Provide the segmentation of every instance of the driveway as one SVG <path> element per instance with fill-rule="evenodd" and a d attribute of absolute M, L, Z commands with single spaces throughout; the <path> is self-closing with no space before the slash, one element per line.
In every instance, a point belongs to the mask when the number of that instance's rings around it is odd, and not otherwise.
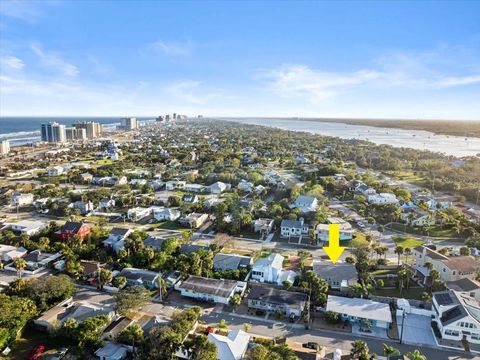
<path fill-rule="evenodd" d="M 413 314 L 408 314 L 405 318 L 405 322 L 403 332 L 403 340 L 405 343 L 419 345 L 425 345 L 436 346 L 433 332 L 431 328 L 431 318 L 428 316 Z M 397 316 L 398 331 L 399 335 L 401 332 L 402 316 Z"/>

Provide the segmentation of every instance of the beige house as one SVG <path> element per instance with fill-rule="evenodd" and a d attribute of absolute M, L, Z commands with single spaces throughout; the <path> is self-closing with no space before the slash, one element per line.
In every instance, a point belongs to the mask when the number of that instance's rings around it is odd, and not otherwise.
<path fill-rule="evenodd" d="M 428 270 L 424 267 L 427 262 L 431 263 L 434 269 L 438 271 L 440 275 L 440 279 L 445 282 L 449 282 L 467 278 L 470 279 L 475 279 L 475 273 L 480 267 L 480 263 L 470 256 L 464 256 L 448 257 L 439 253 L 436 251 L 424 246 L 419 246 L 414 248 L 412 252 L 414 259 L 414 266 L 417 271 L 426 276 L 428 275 Z"/>

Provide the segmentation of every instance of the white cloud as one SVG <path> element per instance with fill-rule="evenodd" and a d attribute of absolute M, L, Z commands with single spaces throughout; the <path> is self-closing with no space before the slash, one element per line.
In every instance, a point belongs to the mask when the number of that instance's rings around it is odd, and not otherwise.
<path fill-rule="evenodd" d="M 23 68 L 25 64 L 22 60 L 14 56 L 8 55 L 9 56 L 4 56 L 0 57 L 0 70 L 2 66 L 3 67 L 10 68 L 10 69 L 19 70 Z"/>
<path fill-rule="evenodd" d="M 73 77 L 78 76 L 79 72 L 78 68 L 74 65 L 69 63 L 62 59 L 58 52 L 48 52 L 42 49 L 41 45 L 37 43 L 33 43 L 30 47 L 33 52 L 38 56 L 44 66 L 51 68 L 62 73 L 67 76 Z"/>
<path fill-rule="evenodd" d="M 24 21 L 30 23 L 34 23 L 45 15 L 44 8 L 46 6 L 55 5 L 60 3 L 60 1 L 45 0 L 41 1 L 11 0 L 0 0 L 0 15 Z"/>
<path fill-rule="evenodd" d="M 192 50 L 192 46 L 190 42 L 171 42 L 160 40 L 158 40 L 148 46 L 154 52 L 169 56 L 185 56 L 191 54 Z"/>
<path fill-rule="evenodd" d="M 407 54 L 397 53 L 385 55 L 377 62 L 375 67 L 361 69 L 349 72 L 333 72 L 321 69 L 315 69 L 306 65 L 283 65 L 277 68 L 258 71 L 257 79 L 266 81 L 268 88 L 278 95 L 288 98 L 295 97 L 304 97 L 315 104 L 343 94 L 351 89 L 363 89 L 367 90 L 396 88 L 408 90 L 440 90 L 455 87 L 480 84 L 480 73 L 475 65 L 461 66 L 458 62 L 434 51 L 420 54 Z"/>
<path fill-rule="evenodd" d="M 191 80 L 181 80 L 170 84 L 165 88 L 165 92 L 175 98 L 192 104 L 201 105 L 205 104 L 214 99 L 218 99 L 223 97 L 223 90 L 219 89 L 212 89 L 203 87 L 201 81 Z"/>

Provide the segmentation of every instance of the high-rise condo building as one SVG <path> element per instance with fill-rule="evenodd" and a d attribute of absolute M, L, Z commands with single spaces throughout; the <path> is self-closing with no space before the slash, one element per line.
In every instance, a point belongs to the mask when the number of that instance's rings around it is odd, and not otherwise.
<path fill-rule="evenodd" d="M 50 122 L 41 125 L 41 138 L 43 142 L 57 143 L 66 142 L 66 129 L 65 125 L 59 124 L 56 122 Z"/>
<path fill-rule="evenodd" d="M 10 147 L 9 140 L 4 140 L 0 141 L 0 156 L 4 156 L 7 155 L 10 151 Z"/>
<path fill-rule="evenodd" d="M 66 128 L 66 137 L 67 141 L 82 140 L 87 140 L 87 133 L 86 129 L 81 128 L 77 128 L 73 127 L 75 128 Z"/>
<path fill-rule="evenodd" d="M 103 132 L 103 127 L 100 123 L 96 122 L 88 121 L 90 122 L 78 122 L 73 125 L 77 129 L 84 129 L 86 132 L 86 138 L 91 139 L 97 138 L 102 136 Z"/>
<path fill-rule="evenodd" d="M 129 117 L 125 118 L 122 118 L 121 121 L 121 128 L 124 130 L 133 130 L 138 129 L 138 122 L 136 118 L 134 117 Z"/>

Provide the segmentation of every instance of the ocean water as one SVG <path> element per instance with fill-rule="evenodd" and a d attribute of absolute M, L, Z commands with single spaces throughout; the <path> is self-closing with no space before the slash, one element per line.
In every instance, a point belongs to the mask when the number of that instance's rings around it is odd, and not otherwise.
<path fill-rule="evenodd" d="M 301 120 L 265 118 L 223 118 L 223 120 L 233 121 L 242 123 L 259 125 L 295 131 L 301 131 L 328 136 L 338 137 L 345 139 L 353 139 L 366 140 L 380 145 L 383 144 L 395 147 L 413 148 L 419 150 L 427 150 L 457 157 L 476 156 L 480 156 L 480 138 L 472 137 L 467 138 L 458 136 L 452 136 L 436 134 L 427 131 L 399 129 L 346 124 L 334 122 L 317 122 Z"/>
<path fill-rule="evenodd" d="M 0 117 L 0 140 L 9 139 L 11 146 L 23 145 L 40 141 L 40 130 L 41 124 L 51 121 L 54 121 L 67 126 L 70 127 L 76 122 L 81 121 L 93 121 L 101 123 L 106 131 L 114 129 L 117 125 L 120 125 L 120 117 Z M 152 117 L 144 118 L 136 117 L 140 121 L 144 121 L 152 119 Z"/>

